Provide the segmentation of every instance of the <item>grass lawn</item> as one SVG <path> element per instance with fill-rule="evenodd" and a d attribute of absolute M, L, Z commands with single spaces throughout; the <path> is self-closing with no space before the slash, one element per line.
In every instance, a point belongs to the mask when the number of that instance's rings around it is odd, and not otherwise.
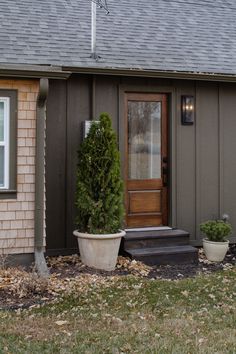
<path fill-rule="evenodd" d="M 89 284 L 87 289 L 66 297 L 59 302 L 38 308 L 13 312 L 0 311 L 0 353 L 24 354 L 29 353 L 115 353 L 172 353 L 176 354 L 213 353 L 236 353 L 236 268 L 194 278 L 175 281 L 153 280 L 133 276 L 113 277 L 102 283 Z"/>

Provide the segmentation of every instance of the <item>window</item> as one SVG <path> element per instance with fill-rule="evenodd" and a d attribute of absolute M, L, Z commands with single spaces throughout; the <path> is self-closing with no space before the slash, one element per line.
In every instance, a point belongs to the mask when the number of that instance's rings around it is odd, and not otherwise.
<path fill-rule="evenodd" d="M 0 189 L 9 189 L 9 134 L 10 116 L 9 107 L 9 98 L 7 97 L 0 97 Z"/>
<path fill-rule="evenodd" d="M 16 90 L 0 90 L 0 199 L 7 198 L 14 198 L 16 194 L 16 148 L 17 144 L 16 137 L 16 130 L 17 94 Z"/>

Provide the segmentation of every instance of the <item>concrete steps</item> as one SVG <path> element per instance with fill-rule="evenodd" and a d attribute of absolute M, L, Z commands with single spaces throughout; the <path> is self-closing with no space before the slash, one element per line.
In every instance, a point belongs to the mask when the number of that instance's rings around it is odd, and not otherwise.
<path fill-rule="evenodd" d="M 121 253 L 127 255 L 133 259 L 138 260 L 150 265 L 179 264 L 194 263 L 198 263 L 198 250 L 195 248 L 189 245 L 189 233 L 185 231 L 177 229 L 161 230 L 148 230 L 146 231 L 132 231 L 126 231 L 126 235 L 123 239 L 121 245 Z"/>

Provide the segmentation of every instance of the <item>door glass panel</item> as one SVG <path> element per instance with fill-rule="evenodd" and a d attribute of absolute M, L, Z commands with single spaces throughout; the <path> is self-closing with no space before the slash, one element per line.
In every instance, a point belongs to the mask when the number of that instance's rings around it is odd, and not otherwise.
<path fill-rule="evenodd" d="M 0 146 L 0 187 L 3 187 L 4 185 L 4 147 L 2 146 Z"/>
<path fill-rule="evenodd" d="M 161 102 L 135 101 L 128 101 L 128 167 L 128 179 L 156 179 L 161 178 Z"/>
<path fill-rule="evenodd" d="M 4 102 L 0 102 L 0 141 L 4 141 Z"/>

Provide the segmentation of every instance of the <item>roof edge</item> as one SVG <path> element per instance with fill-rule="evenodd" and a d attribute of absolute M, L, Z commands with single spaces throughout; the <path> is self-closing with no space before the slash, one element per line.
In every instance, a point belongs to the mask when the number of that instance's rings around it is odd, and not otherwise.
<path fill-rule="evenodd" d="M 109 68 L 64 66 L 42 65 L 16 64 L 0 64 L 0 77 L 31 78 L 41 78 L 45 77 L 49 79 L 68 79 L 72 73 L 91 74 L 101 75 L 130 76 L 156 78 L 181 79 L 189 80 L 212 81 L 231 82 L 236 84 L 236 75 L 215 73 L 175 71 L 156 71 L 137 69 L 132 69 Z"/>
<path fill-rule="evenodd" d="M 131 76 L 142 77 L 157 78 L 180 79 L 208 81 L 234 82 L 236 82 L 236 75 L 227 74 L 211 73 L 198 72 L 168 71 L 153 71 L 138 69 L 128 69 L 110 68 L 106 68 L 86 67 L 88 68 L 80 67 L 72 67 L 66 66 L 62 69 L 71 72 L 71 73 L 92 74 L 102 75 L 107 74 L 107 75 L 124 76 Z"/>
<path fill-rule="evenodd" d="M 71 74 L 72 73 L 66 70 L 62 70 L 62 68 L 58 66 L 36 65 L 18 64 L 20 65 L 8 64 L 1 64 L 0 62 L 0 77 L 8 77 L 23 78 L 21 77 L 28 78 L 41 78 L 45 77 L 49 79 L 67 79 Z"/>

